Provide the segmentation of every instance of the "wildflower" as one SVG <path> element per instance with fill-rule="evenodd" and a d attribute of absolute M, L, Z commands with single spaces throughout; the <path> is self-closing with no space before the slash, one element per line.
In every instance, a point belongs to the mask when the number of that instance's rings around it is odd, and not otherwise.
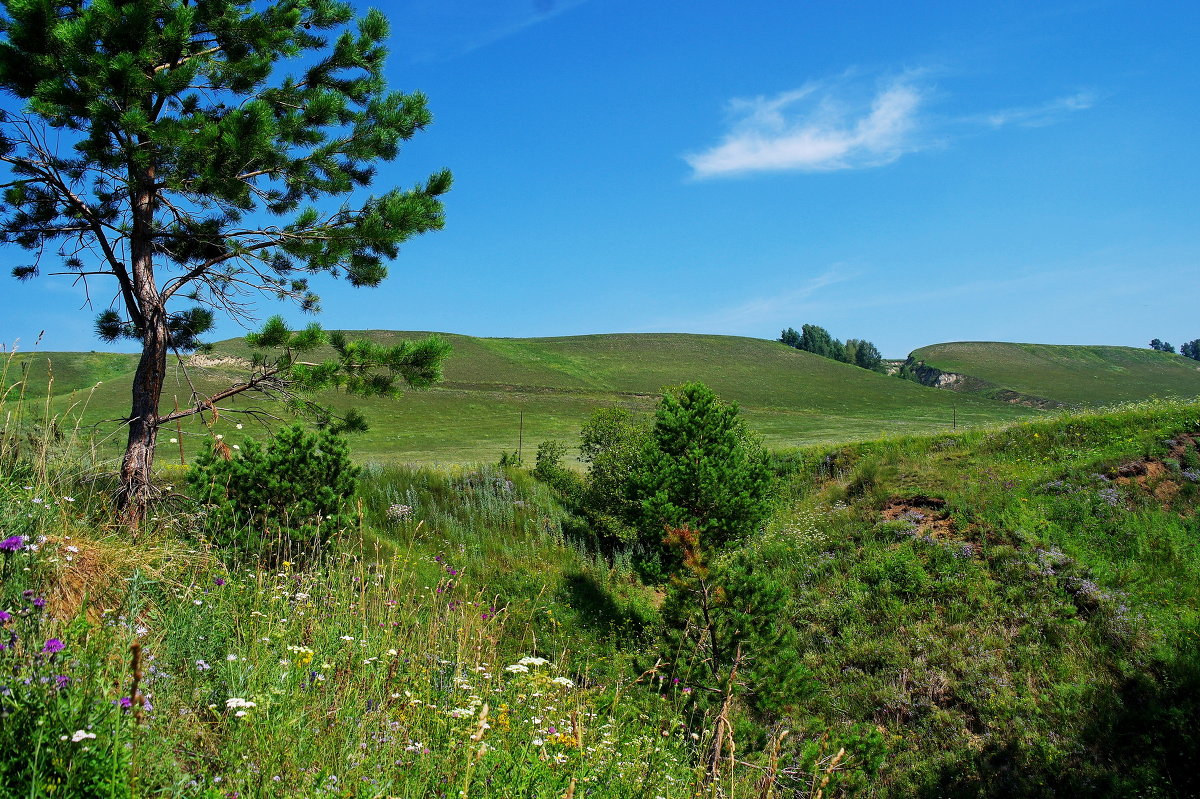
<path fill-rule="evenodd" d="M 173 437 L 174 438 L 170 438 L 170 443 L 174 444 L 178 443 L 178 439 Z"/>
<path fill-rule="evenodd" d="M 236 425 L 236 429 L 240 430 L 243 429 L 243 424 L 241 423 L 237 423 Z"/>
<path fill-rule="evenodd" d="M 224 436 L 221 434 L 217 434 L 215 437 L 217 441 L 223 440 Z"/>
<path fill-rule="evenodd" d="M 78 546 L 70 545 L 65 548 L 67 552 L 75 553 L 79 552 Z"/>
<path fill-rule="evenodd" d="M 12 619 L 12 615 L 5 611 L 0 611 L 0 624 L 6 623 Z"/>
<path fill-rule="evenodd" d="M 225 586 L 226 581 L 219 577 L 214 579 L 214 584 L 219 587 Z"/>
<path fill-rule="evenodd" d="M 238 660 L 238 656 L 235 654 L 231 653 L 226 656 L 227 661 L 232 662 Z"/>
<path fill-rule="evenodd" d="M 195 663 L 197 670 L 202 672 L 211 669 L 211 667 L 206 661 L 202 660 L 196 660 Z"/>
<path fill-rule="evenodd" d="M 61 651 L 65 648 L 65 644 L 56 638 L 51 638 L 45 642 L 43 652 L 53 654 Z"/>
<path fill-rule="evenodd" d="M 96 739 L 96 734 L 90 732 L 82 729 L 75 732 L 71 737 L 72 742 L 78 743 L 86 739 Z"/>
<path fill-rule="evenodd" d="M 64 689 L 71 683 L 71 678 L 66 675 L 57 675 L 55 678 L 56 687 L 60 690 Z"/>
<path fill-rule="evenodd" d="M 75 502 L 75 498 L 74 498 L 70 496 L 67 496 L 63 498 L 66 502 L 70 502 L 71 503 Z"/>
<path fill-rule="evenodd" d="M 341 640 L 346 641 L 351 641 L 355 640 L 353 636 L 345 635 L 341 637 Z"/>
<path fill-rule="evenodd" d="M 506 671 L 513 673 L 528 673 L 529 669 L 526 665 L 520 664 L 514 664 L 506 667 Z"/>
<path fill-rule="evenodd" d="M 256 703 L 237 697 L 232 697 L 227 699 L 225 704 L 227 709 L 246 709 L 256 707 Z"/>
<path fill-rule="evenodd" d="M 568 688 L 574 687 L 574 682 L 568 678 L 560 676 L 552 679 L 551 682 L 555 684 L 561 685 Z"/>
<path fill-rule="evenodd" d="M 14 553 L 20 550 L 24 547 L 25 541 L 24 537 L 20 535 L 14 535 L 0 541 L 0 551 Z"/>
<path fill-rule="evenodd" d="M 35 597 L 32 601 L 33 606 L 40 609 L 44 607 L 45 603 L 45 599 L 41 597 Z"/>
<path fill-rule="evenodd" d="M 540 666 L 545 665 L 549 662 L 546 658 L 526 656 L 522 658 L 518 661 L 519 664 L 527 666 Z"/>
<path fill-rule="evenodd" d="M 118 701 L 118 705 L 123 709 L 127 709 L 131 708 L 133 703 L 131 697 L 121 697 Z"/>

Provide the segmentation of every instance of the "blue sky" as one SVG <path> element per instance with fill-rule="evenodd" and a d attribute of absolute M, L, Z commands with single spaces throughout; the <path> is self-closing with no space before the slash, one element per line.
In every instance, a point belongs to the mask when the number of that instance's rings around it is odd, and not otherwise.
<path fill-rule="evenodd" d="M 380 186 L 406 185 L 445 165 L 455 172 L 455 187 L 446 199 L 447 228 L 407 243 L 382 287 L 362 290 L 320 281 L 326 327 L 432 330 L 486 336 L 538 336 L 651 331 L 719 333 L 775 338 L 783 327 L 820 323 L 836 336 L 872 339 L 888 357 L 943 340 L 991 340 L 1142 345 L 1155 336 L 1177 344 L 1200 336 L 1195 287 L 1200 285 L 1200 57 L 1200 5 L 1144 2 L 818 3 L 597 0 L 416 0 L 383 4 L 392 22 L 391 86 L 426 92 L 436 121 L 380 172 Z M 81 289 L 44 277 L 24 285 L 0 274 L 0 341 L 28 348 L 43 328 L 42 349 L 99 349 Z M 217 337 L 240 335 L 240 327 L 224 322 Z M 266 299 L 260 317 L 287 309 Z M 7 262 L 23 263 L 23 252 L 8 250 Z"/>

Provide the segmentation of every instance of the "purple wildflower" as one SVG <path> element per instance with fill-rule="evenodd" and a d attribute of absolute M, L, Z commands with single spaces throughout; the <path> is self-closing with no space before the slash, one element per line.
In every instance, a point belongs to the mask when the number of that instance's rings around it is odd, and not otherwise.
<path fill-rule="evenodd" d="M 5 611 L 0 611 L 0 623 L 6 623 L 12 619 L 12 615 Z"/>
<path fill-rule="evenodd" d="M 24 537 L 19 535 L 14 535 L 0 541 L 0 551 L 14 553 L 20 550 L 24 547 Z"/>
<path fill-rule="evenodd" d="M 128 709 L 133 705 L 132 701 L 130 697 L 121 697 L 118 701 L 119 706 L 124 709 Z"/>
<path fill-rule="evenodd" d="M 61 651 L 65 648 L 65 644 L 60 640 L 56 638 L 51 638 L 45 642 L 43 652 L 53 654 Z"/>
<path fill-rule="evenodd" d="M 219 587 L 224 586 L 227 582 L 223 579 L 219 577 L 214 579 L 214 584 Z"/>
<path fill-rule="evenodd" d="M 45 599 L 41 597 L 35 597 L 32 601 L 33 606 L 40 609 L 44 607 L 45 603 Z"/>
<path fill-rule="evenodd" d="M 57 675 L 55 679 L 56 686 L 59 690 L 66 688 L 70 684 L 71 680 L 70 676 L 64 675 Z"/>

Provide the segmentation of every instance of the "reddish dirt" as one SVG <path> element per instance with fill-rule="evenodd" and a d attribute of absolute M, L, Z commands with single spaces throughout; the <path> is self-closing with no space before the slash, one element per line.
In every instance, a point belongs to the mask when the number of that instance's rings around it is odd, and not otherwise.
<path fill-rule="evenodd" d="M 907 520 L 915 524 L 919 534 L 939 538 L 951 538 L 955 531 L 954 524 L 944 509 L 946 503 L 944 499 L 934 497 L 916 496 L 914 497 L 895 497 L 889 500 L 882 512 L 883 519 L 888 521 Z"/>
<path fill-rule="evenodd" d="M 1123 464 L 1116 468 L 1115 482 L 1124 486 L 1135 485 L 1158 500 L 1165 506 L 1169 505 L 1181 489 L 1180 483 L 1167 477 L 1171 472 L 1162 459 L 1141 459 Z M 1189 447 L 1197 447 L 1197 436 L 1190 434 L 1184 434 L 1176 438 L 1168 457 L 1177 460 L 1181 460 Z"/>

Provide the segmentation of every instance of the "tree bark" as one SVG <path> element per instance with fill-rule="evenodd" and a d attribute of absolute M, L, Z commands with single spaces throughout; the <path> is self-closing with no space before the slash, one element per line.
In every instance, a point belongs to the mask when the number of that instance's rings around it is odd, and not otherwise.
<path fill-rule="evenodd" d="M 165 379 L 168 350 L 168 335 L 164 311 L 160 310 L 146 315 L 142 353 L 132 386 L 132 400 L 127 447 L 122 463 L 117 498 L 117 505 L 123 520 L 130 525 L 140 524 L 145 518 L 148 505 L 153 497 L 152 468 L 159 426 L 159 402 Z"/>
<path fill-rule="evenodd" d="M 131 197 L 132 211 L 129 241 L 131 288 L 137 307 L 129 309 L 131 317 L 140 330 L 143 349 L 132 387 L 132 398 L 127 447 L 122 463 L 117 496 L 117 508 L 125 524 L 136 526 L 145 519 L 148 506 L 153 497 L 152 469 L 159 424 L 159 403 L 165 379 L 170 336 L 165 304 L 155 281 L 152 244 L 154 209 L 154 166 L 140 167 L 131 159 L 129 184 L 135 188 Z"/>

